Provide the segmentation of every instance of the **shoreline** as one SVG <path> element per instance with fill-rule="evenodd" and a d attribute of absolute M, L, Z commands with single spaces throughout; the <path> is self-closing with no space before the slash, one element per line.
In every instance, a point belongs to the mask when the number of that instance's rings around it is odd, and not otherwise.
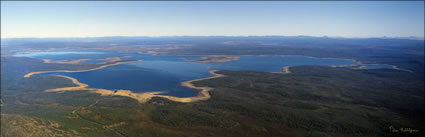
<path fill-rule="evenodd" d="M 392 69 L 409 72 L 413 72 L 413 71 L 405 69 L 399 68 L 398 66 L 389 64 L 381 64 L 373 63 L 369 64 L 363 63 L 362 62 L 355 59 L 347 58 L 329 57 L 318 57 L 306 55 L 283 55 L 277 54 L 271 55 L 273 54 L 267 55 L 269 54 L 250 55 L 236 55 L 218 54 L 213 54 L 211 55 L 152 55 L 154 56 L 239 56 L 237 57 L 244 56 L 296 56 L 309 58 L 326 59 L 335 59 L 352 61 L 355 64 L 345 65 L 329 65 L 327 66 L 336 67 L 350 67 L 358 65 L 359 66 L 376 65 L 386 65 L 391 66 Z M 151 55 L 153 54 L 149 54 Z"/>
<path fill-rule="evenodd" d="M 209 92 L 215 88 L 207 87 L 198 87 L 193 84 L 194 82 L 222 77 L 226 77 L 226 75 L 216 73 L 218 70 L 211 70 L 207 72 L 212 76 L 181 82 L 180 84 L 181 86 L 193 89 L 199 92 L 196 96 L 188 97 L 179 97 L 164 95 L 158 95 L 166 92 L 160 91 L 148 92 L 136 93 L 130 90 L 124 90 L 120 89 L 116 90 L 101 89 L 93 88 L 88 88 L 88 85 L 80 82 L 76 79 L 68 76 L 60 75 L 53 75 L 53 76 L 65 78 L 70 80 L 77 86 L 69 87 L 65 87 L 45 90 L 45 92 L 58 92 L 73 91 L 86 90 L 90 92 L 95 93 L 101 94 L 101 96 L 124 96 L 129 97 L 136 100 L 141 103 L 145 103 L 154 97 L 159 97 L 166 98 L 172 101 L 184 103 L 194 102 L 198 101 L 207 100 L 211 98 Z M 76 72 L 83 72 L 96 70 L 111 66 L 127 63 L 134 62 L 142 61 L 141 59 L 136 61 L 118 62 L 116 63 L 104 65 L 94 68 L 86 70 L 75 70 L 77 71 L 62 70 L 48 71 L 32 72 L 25 75 L 24 77 L 27 78 L 35 74 L 47 73 L 52 72 L 65 72 L 69 73 Z M 291 73 L 290 68 L 292 66 L 283 66 L 281 72 L 272 72 L 270 73 L 283 74 L 287 74 Z M 329 67 L 352 67 L 357 65 L 351 64 L 353 65 L 337 65 L 335 66 L 329 65 Z M 397 67 L 393 66 L 393 69 L 398 69 Z"/>
<path fill-rule="evenodd" d="M 215 73 L 218 70 L 211 70 L 207 72 L 209 72 L 212 76 L 181 82 L 180 84 L 181 86 L 193 89 L 199 92 L 197 95 L 192 97 L 179 97 L 163 95 L 157 95 L 165 92 L 160 91 L 150 92 L 136 93 L 130 90 L 112 90 L 104 89 L 88 88 L 88 85 L 80 82 L 76 79 L 68 76 L 60 75 L 53 75 L 53 76 L 65 78 L 71 80 L 73 84 L 78 86 L 48 89 L 44 92 L 60 92 L 71 91 L 86 90 L 90 92 L 95 93 L 101 94 L 101 96 L 124 96 L 132 98 L 142 103 L 149 101 L 152 97 L 159 97 L 166 98 L 172 101 L 186 103 L 207 100 L 211 98 L 209 92 L 215 88 L 207 87 L 198 87 L 193 84 L 194 82 L 211 79 L 222 77 L 225 77 L 226 75 Z M 58 70 L 48 71 L 30 72 L 23 76 L 26 78 L 28 78 L 35 74 L 38 74 L 54 72 L 65 72 L 69 73 L 76 72 L 84 72 L 97 70 L 116 65 L 134 62 L 139 62 L 144 60 L 134 60 L 136 61 L 114 62 L 116 63 L 102 65 L 95 68 L 84 70 Z M 334 59 L 348 60 L 353 62 L 353 64 L 345 65 L 327 65 L 330 67 L 349 67 L 360 66 L 359 69 L 367 65 L 387 65 L 389 64 L 364 64 L 359 61 L 352 59 L 336 58 L 318 57 L 299 55 L 239 55 L 238 58 L 239 60 L 239 56 L 298 56 L 311 58 Z M 287 74 L 291 73 L 290 68 L 292 66 L 283 66 L 281 72 L 271 72 L 274 73 L 283 74 Z M 388 65 L 394 69 L 403 71 L 412 72 L 409 70 L 401 69 L 394 65 Z"/>
<path fill-rule="evenodd" d="M 45 90 L 48 92 L 66 91 L 78 90 L 82 90 L 87 89 L 88 85 L 80 82 L 76 79 L 68 76 L 62 75 L 51 75 L 53 76 L 60 77 L 64 78 L 69 79 L 71 80 L 73 84 L 78 85 L 74 87 L 67 87 L 59 88 Z"/>
<path fill-rule="evenodd" d="M 212 55 L 210 56 L 204 56 L 197 59 L 185 59 L 184 61 L 190 62 L 205 63 L 219 63 L 233 61 L 238 60 L 241 58 L 238 56 L 221 56 L 215 55 L 217 56 Z"/>
<path fill-rule="evenodd" d="M 92 59 L 82 59 L 68 60 L 64 60 L 54 61 L 50 59 L 42 59 L 43 61 L 43 63 L 49 63 L 64 64 L 81 64 L 79 63 L 87 61 Z"/>
<path fill-rule="evenodd" d="M 53 76 L 65 78 L 71 80 L 73 84 L 77 85 L 78 86 L 70 87 L 65 87 L 61 88 L 49 89 L 45 90 L 45 92 L 61 92 L 70 91 L 87 90 L 93 93 L 97 93 L 102 95 L 100 96 L 124 96 L 129 97 L 138 101 L 141 103 L 144 103 L 148 101 L 152 98 L 155 97 L 159 97 L 166 98 L 172 101 L 186 103 L 194 102 L 199 101 L 206 100 L 210 99 L 211 95 L 210 97 L 209 91 L 213 90 L 215 88 L 207 87 L 198 87 L 193 84 L 193 82 L 223 77 L 227 76 L 226 75 L 215 73 L 218 70 L 209 70 L 211 71 L 207 71 L 212 75 L 209 77 L 196 79 L 182 82 L 181 83 L 180 85 L 189 88 L 191 88 L 198 91 L 198 95 L 191 97 L 179 97 L 163 95 L 157 95 L 165 92 L 158 91 L 154 92 L 150 92 L 136 93 L 130 90 L 110 90 L 106 89 L 88 88 L 88 85 L 80 82 L 76 79 L 68 76 L 60 75 L 51 75 Z"/>
<path fill-rule="evenodd" d="M 90 69 L 84 70 L 60 70 L 44 71 L 33 72 L 27 73 L 28 74 L 24 75 L 24 78 L 28 78 L 35 74 L 49 73 L 52 72 L 66 72 L 70 73 L 75 72 L 84 72 L 97 70 L 111 66 L 122 64 L 134 62 L 140 62 L 144 60 L 135 60 L 137 61 L 133 61 L 119 62 L 111 64 L 102 65 L 98 67 Z"/>
<path fill-rule="evenodd" d="M 196 54 L 190 55 L 180 55 L 162 54 L 144 53 L 140 53 L 137 51 L 129 51 L 129 52 L 141 54 L 145 54 L 155 56 L 234 56 L 238 57 L 243 56 L 297 56 L 310 58 L 327 59 L 336 59 L 352 61 L 354 64 L 348 65 L 331 65 L 331 67 L 350 67 L 355 66 L 355 64 L 356 64 L 362 67 L 362 66 L 373 65 L 387 65 L 391 66 L 392 69 L 409 72 L 413 72 L 413 71 L 406 69 L 399 68 L 398 66 L 389 64 L 380 64 L 374 63 L 368 64 L 362 63 L 362 62 L 355 59 L 350 58 L 334 57 L 318 57 L 307 55 L 293 55 L 271 54 L 267 54 L 249 55 L 244 54 L 240 55 L 236 55 L 220 54 L 202 55 L 194 55 Z M 21 54 L 23 53 L 15 53 L 11 56 Z M 100 50 L 109 51 L 111 50 L 103 49 L 97 49 Z M 33 52 L 35 51 L 31 51 L 30 53 Z"/>

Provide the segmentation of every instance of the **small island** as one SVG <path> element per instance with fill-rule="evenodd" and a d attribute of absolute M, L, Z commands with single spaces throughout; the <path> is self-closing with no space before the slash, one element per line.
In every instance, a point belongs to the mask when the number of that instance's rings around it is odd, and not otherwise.
<path fill-rule="evenodd" d="M 53 61 L 50 59 L 43 59 L 43 63 L 50 63 L 65 64 L 81 64 L 79 63 L 84 62 L 89 60 L 91 59 L 83 59 L 67 60 Z"/>
<path fill-rule="evenodd" d="M 219 55 L 212 55 L 208 56 L 201 57 L 198 59 L 186 59 L 185 61 L 195 62 L 202 63 L 213 63 L 226 62 L 235 60 L 239 60 L 240 57 L 239 56 L 235 56 Z"/>
<path fill-rule="evenodd" d="M 109 57 L 102 59 L 97 59 L 97 61 L 106 61 L 104 62 L 102 63 L 114 62 L 121 61 L 123 57 L 124 58 L 128 58 L 132 56 L 124 56 L 122 57 Z"/>

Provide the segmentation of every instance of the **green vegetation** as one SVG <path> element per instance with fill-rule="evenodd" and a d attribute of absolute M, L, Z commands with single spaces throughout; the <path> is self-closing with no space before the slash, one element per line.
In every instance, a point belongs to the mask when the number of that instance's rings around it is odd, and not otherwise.
<path fill-rule="evenodd" d="M 229 76 L 220 78 L 196 82 L 196 86 L 207 86 L 215 88 L 211 93 L 211 100 L 190 103 L 181 103 L 173 102 L 163 98 L 154 98 L 143 105 L 130 98 L 117 96 L 102 96 L 85 91 L 73 91 L 61 93 L 52 93 L 42 92 L 46 89 L 72 85 L 71 81 L 63 78 L 48 76 L 37 76 L 26 79 L 22 76 L 31 69 L 42 66 L 41 62 L 32 64 L 32 68 L 22 67 L 24 62 L 35 62 L 31 58 L 17 58 L 13 61 L 7 62 L 2 57 L 2 98 L 2 136 L 13 136 L 14 132 L 3 132 L 5 130 L 23 128 L 9 123 L 21 119 L 35 119 L 42 125 L 36 128 L 46 127 L 49 129 L 33 131 L 47 135 L 62 134 L 85 136 L 206 136 L 255 136 L 262 137 L 266 136 L 311 137 L 346 136 L 422 136 L 424 128 L 424 78 L 413 73 L 386 69 L 374 70 L 357 70 L 345 68 L 337 68 L 310 66 L 291 67 L 291 74 L 284 74 L 244 71 L 223 71 L 216 72 Z M 412 128 L 420 131 L 412 133 L 396 133 L 390 132 L 389 127 L 400 128 Z"/>

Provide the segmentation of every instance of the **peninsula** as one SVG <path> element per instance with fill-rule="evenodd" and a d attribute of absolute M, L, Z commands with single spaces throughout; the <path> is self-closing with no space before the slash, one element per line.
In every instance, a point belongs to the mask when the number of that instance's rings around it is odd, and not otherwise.
<path fill-rule="evenodd" d="M 90 69 L 84 70 L 60 70 L 44 71 L 32 72 L 28 73 L 23 77 L 28 78 L 35 74 L 49 73 L 52 72 L 69 72 L 67 73 L 76 72 L 85 72 L 90 71 L 97 70 L 111 66 L 115 66 L 116 65 L 128 63 L 135 62 L 140 62 L 144 60 L 137 60 L 133 61 L 129 61 L 115 62 L 116 63 L 102 65 L 98 67 Z"/>

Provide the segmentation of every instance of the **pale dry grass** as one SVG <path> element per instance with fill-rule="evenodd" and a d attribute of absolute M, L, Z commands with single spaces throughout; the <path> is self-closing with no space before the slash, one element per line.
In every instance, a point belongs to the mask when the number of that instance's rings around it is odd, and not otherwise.
<path fill-rule="evenodd" d="M 13 114 L 1 114 L 1 136 L 20 137 L 28 137 L 32 136 L 39 137 L 52 137 L 56 136 L 69 137 L 73 137 L 80 136 L 78 132 L 74 130 L 70 129 L 71 130 L 66 130 L 62 129 L 60 124 L 53 121 L 49 121 L 43 120 L 33 117 L 23 115 Z"/>

